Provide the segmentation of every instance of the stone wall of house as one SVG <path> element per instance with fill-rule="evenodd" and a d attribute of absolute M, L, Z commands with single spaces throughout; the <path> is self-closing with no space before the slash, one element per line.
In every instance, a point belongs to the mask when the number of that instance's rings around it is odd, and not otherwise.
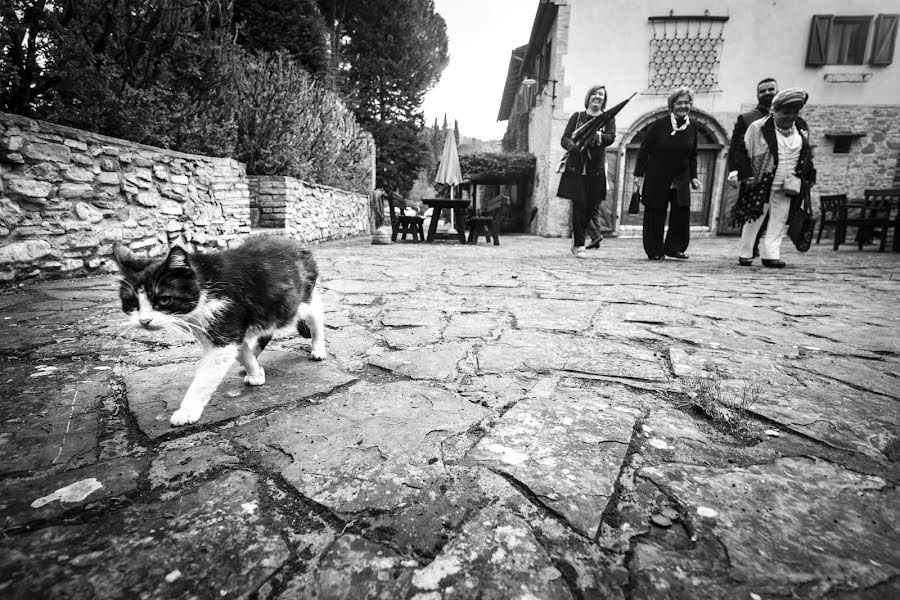
<path fill-rule="evenodd" d="M 263 209 L 268 204 L 273 210 L 271 221 L 277 223 L 275 215 L 283 211 L 283 225 L 287 236 L 305 243 L 356 236 L 371 233 L 369 200 L 366 195 L 306 182 L 289 177 L 275 176 L 251 176 L 251 188 L 259 191 L 259 204 Z"/>
<path fill-rule="evenodd" d="M 121 239 L 135 251 L 152 255 L 163 254 L 174 241 L 197 248 L 217 248 L 230 246 L 250 231 L 249 193 L 244 165 L 233 160 L 200 156 L 169 151 L 0 112 L 0 282 L 35 277 L 73 276 L 114 270 L 112 243 Z"/>
<path fill-rule="evenodd" d="M 828 194 L 845 193 L 851 198 L 861 198 L 865 188 L 893 188 L 900 150 L 900 106 L 861 106 L 817 105 L 811 104 L 803 109 L 801 115 L 810 125 L 811 142 L 815 147 L 815 164 L 817 171 L 817 184 L 814 189 L 814 194 Z M 827 138 L 826 134 L 837 132 L 865 134 L 852 142 L 849 154 L 834 154 L 834 140 Z"/>
<path fill-rule="evenodd" d="M 252 227 L 279 228 L 285 228 L 286 200 L 284 177 L 247 176 L 250 193 L 250 215 Z"/>

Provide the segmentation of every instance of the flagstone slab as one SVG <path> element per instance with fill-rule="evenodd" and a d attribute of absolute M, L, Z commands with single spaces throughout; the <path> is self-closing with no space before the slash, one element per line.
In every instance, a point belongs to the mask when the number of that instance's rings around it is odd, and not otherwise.
<path fill-rule="evenodd" d="M 753 337 L 739 336 L 732 325 L 716 329 L 697 327 L 668 326 L 652 327 L 651 332 L 667 338 L 681 341 L 694 346 L 716 349 L 721 349 L 743 353 L 754 352 L 768 353 L 773 351 L 773 345 L 767 342 L 759 340 Z"/>
<path fill-rule="evenodd" d="M 768 390 L 760 401 L 750 407 L 751 411 L 779 423 L 785 427 L 834 447 L 861 453 L 881 459 L 888 448 L 900 440 L 900 421 L 897 417 L 900 412 L 897 401 L 875 394 L 863 392 L 840 384 L 809 378 L 803 385 L 787 386 Z"/>
<path fill-rule="evenodd" d="M 158 446 L 149 471 L 150 489 L 180 487 L 195 479 L 204 477 L 212 471 L 228 468 L 233 468 L 240 462 L 227 440 L 212 432 L 203 432 L 162 443 Z"/>
<path fill-rule="evenodd" d="M 498 321 L 500 317 L 495 313 L 459 313 L 451 316 L 450 320 L 443 334 L 445 339 L 458 338 L 490 338 L 493 332 L 499 325 Z"/>
<path fill-rule="evenodd" d="M 285 411 L 264 420 L 265 426 L 260 429 L 248 428 L 255 446 L 278 450 L 274 465 L 280 468 L 285 480 L 303 495 L 341 515 L 351 515 L 363 511 L 388 511 L 422 496 L 434 481 L 442 481 L 447 476 L 442 461 L 442 443 L 447 439 L 460 434 L 481 421 L 489 413 L 486 409 L 444 389 L 425 387 L 418 383 L 405 381 L 379 385 L 361 382 L 334 394 L 322 403 Z M 243 438 L 242 428 L 238 428 L 238 436 Z M 291 458 L 286 465 L 283 457 Z"/>
<path fill-rule="evenodd" d="M 60 516 L 67 512 L 90 506 L 96 507 L 105 505 L 113 498 L 135 491 L 149 463 L 148 457 L 125 457 L 97 463 L 84 467 L 42 477 L 3 481 L 0 485 L 0 520 L 5 528 L 16 527 L 37 521 L 49 520 Z"/>
<path fill-rule="evenodd" d="M 371 600 L 391 600 L 410 597 L 412 589 L 411 579 L 416 562 L 405 558 L 387 546 L 373 542 L 352 533 L 339 536 L 308 572 L 297 575 L 286 588 L 285 597 L 300 598 L 316 598 L 320 600 L 344 600 L 356 597 L 364 597 Z"/>
<path fill-rule="evenodd" d="M 900 400 L 900 362 L 874 361 L 851 361 L 843 358 L 821 357 L 812 357 L 792 363 L 798 368 L 810 371 L 831 379 L 836 380 L 856 388 Z"/>
<path fill-rule="evenodd" d="M 414 571 L 411 584 L 418 593 L 417 598 L 469 599 L 475 590 L 480 598 L 539 598 L 547 600 L 569 600 L 573 597 L 562 575 L 538 541 L 527 522 L 514 515 L 495 507 L 488 507 L 479 512 L 431 563 Z"/>
<path fill-rule="evenodd" d="M 423 310 L 403 308 L 397 308 L 386 306 L 383 311 L 381 317 L 382 325 L 386 327 L 439 327 L 442 323 L 442 312 L 435 310 Z"/>
<path fill-rule="evenodd" d="M 862 590 L 891 580 L 900 574 L 900 557 L 896 552 L 900 539 L 900 530 L 895 526 L 900 518 L 900 492 L 880 478 L 861 475 L 828 462 L 804 458 L 784 458 L 771 463 L 742 468 L 711 468 L 676 463 L 643 468 L 638 473 L 668 490 L 686 510 L 695 528 L 710 531 L 726 546 L 732 576 L 737 580 L 752 583 L 759 594 L 786 594 L 801 586 L 814 597 L 838 590 Z"/>
<path fill-rule="evenodd" d="M 72 468 L 94 462 L 97 458 L 98 426 L 97 412 L 99 408 L 101 395 L 106 391 L 109 374 L 95 371 L 92 363 L 52 361 L 37 364 L 3 363 L 0 369 L 1 394 L 5 401 L 0 402 L 0 474 L 28 471 L 45 467 Z"/>
<path fill-rule="evenodd" d="M 81 599 L 106 598 L 115 599 L 197 597 L 217 598 L 248 597 L 289 559 L 290 553 L 279 532 L 271 527 L 261 513 L 258 476 L 245 471 L 234 471 L 200 486 L 197 490 L 166 501 L 137 505 L 106 514 L 102 520 L 67 526 L 53 526 L 3 541 L 4 552 L 0 552 L 0 570 L 4 575 L 6 598 L 64 597 Z"/>
<path fill-rule="evenodd" d="M 236 362 L 214 394 L 197 424 L 201 425 L 219 422 L 277 406 L 294 404 L 331 391 L 356 379 L 325 362 L 314 361 L 300 354 L 274 350 L 260 354 L 260 363 L 266 372 L 266 383 L 261 386 L 244 385 L 242 372 Z M 170 417 L 178 408 L 194 376 L 195 366 L 191 364 L 176 364 L 148 368 L 129 374 L 124 378 L 129 408 L 142 432 L 153 440 L 176 429 L 170 425 Z"/>
<path fill-rule="evenodd" d="M 441 338 L 439 330 L 433 327 L 409 327 L 411 328 L 393 329 L 385 329 L 380 331 L 380 334 L 389 348 L 399 350 L 419 347 L 431 345 L 437 343 Z"/>
<path fill-rule="evenodd" d="M 391 352 L 371 356 L 367 359 L 368 363 L 373 365 L 413 379 L 447 380 L 452 378 L 457 372 L 457 364 L 466 358 L 470 348 L 470 344 L 455 342 L 448 342 L 429 348 Z"/>
<path fill-rule="evenodd" d="M 536 329 L 552 331 L 573 332 L 581 332 L 589 329 L 594 315 L 600 306 L 598 302 L 532 299 L 525 303 L 518 300 L 508 302 L 518 329 Z"/>
<path fill-rule="evenodd" d="M 864 326 L 852 323 L 837 323 L 833 320 L 819 320 L 815 323 L 805 322 L 797 327 L 801 331 L 811 336 L 830 340 L 843 346 L 857 350 L 865 350 L 870 352 L 900 355 L 900 336 L 896 334 L 897 328 L 868 325 Z"/>
<path fill-rule="evenodd" d="M 416 290 L 418 286 L 405 282 L 392 281 L 388 279 L 370 280 L 338 279 L 324 281 L 322 285 L 328 290 L 342 294 L 360 295 L 367 296 L 379 296 L 399 294 L 406 294 Z"/>
<path fill-rule="evenodd" d="M 588 391 L 558 387 L 550 397 L 522 399 L 503 415 L 496 424 L 467 455 L 468 459 L 495 471 L 508 474 L 534 493 L 537 499 L 569 522 L 572 527 L 587 537 L 593 537 L 596 533 L 625 458 L 635 422 L 641 413 L 634 403 L 624 404 Z"/>

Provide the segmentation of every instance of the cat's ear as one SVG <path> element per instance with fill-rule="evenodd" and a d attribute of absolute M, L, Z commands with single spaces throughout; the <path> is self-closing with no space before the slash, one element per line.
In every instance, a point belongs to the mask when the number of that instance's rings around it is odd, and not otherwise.
<path fill-rule="evenodd" d="M 138 271 L 144 268 L 151 262 L 150 259 L 139 257 L 132 252 L 126 245 L 119 241 L 116 241 L 113 246 L 113 251 L 114 257 L 121 270 L 133 270 Z"/>
<path fill-rule="evenodd" d="M 172 269 L 191 269 L 190 259 L 188 253 L 183 248 L 176 246 L 170 250 L 165 262 L 167 268 Z"/>

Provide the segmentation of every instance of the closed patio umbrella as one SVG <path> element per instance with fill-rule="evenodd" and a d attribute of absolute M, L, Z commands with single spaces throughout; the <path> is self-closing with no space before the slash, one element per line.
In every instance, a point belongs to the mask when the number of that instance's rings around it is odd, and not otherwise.
<path fill-rule="evenodd" d="M 445 142 L 437 172 L 435 182 L 451 185 L 450 198 L 454 199 L 454 191 L 455 187 L 462 183 L 462 178 L 457 147 L 453 131 L 448 131 L 446 137 Z M 451 226 L 454 227 L 453 220 L 453 211 L 451 211 Z"/>
<path fill-rule="evenodd" d="M 572 140 L 577 151 L 582 151 L 588 144 L 593 139 L 594 135 L 619 113 L 622 109 L 638 92 L 636 92 L 624 100 L 607 110 L 593 117 L 574 131 L 572 135 Z M 558 172 L 562 172 L 570 150 L 566 150 L 560 162 Z"/>

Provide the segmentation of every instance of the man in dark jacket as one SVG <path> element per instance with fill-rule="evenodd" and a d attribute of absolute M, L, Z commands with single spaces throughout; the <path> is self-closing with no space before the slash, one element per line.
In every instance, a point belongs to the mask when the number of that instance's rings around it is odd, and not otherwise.
<path fill-rule="evenodd" d="M 730 141 L 728 161 L 729 173 L 729 182 L 737 188 L 738 172 L 749 170 L 749 159 L 746 149 L 743 144 L 743 138 L 749 124 L 769 114 L 772 100 L 779 90 L 776 80 L 772 78 L 767 78 L 760 81 L 757 85 L 757 95 L 758 103 L 756 107 L 738 116 Z"/>

